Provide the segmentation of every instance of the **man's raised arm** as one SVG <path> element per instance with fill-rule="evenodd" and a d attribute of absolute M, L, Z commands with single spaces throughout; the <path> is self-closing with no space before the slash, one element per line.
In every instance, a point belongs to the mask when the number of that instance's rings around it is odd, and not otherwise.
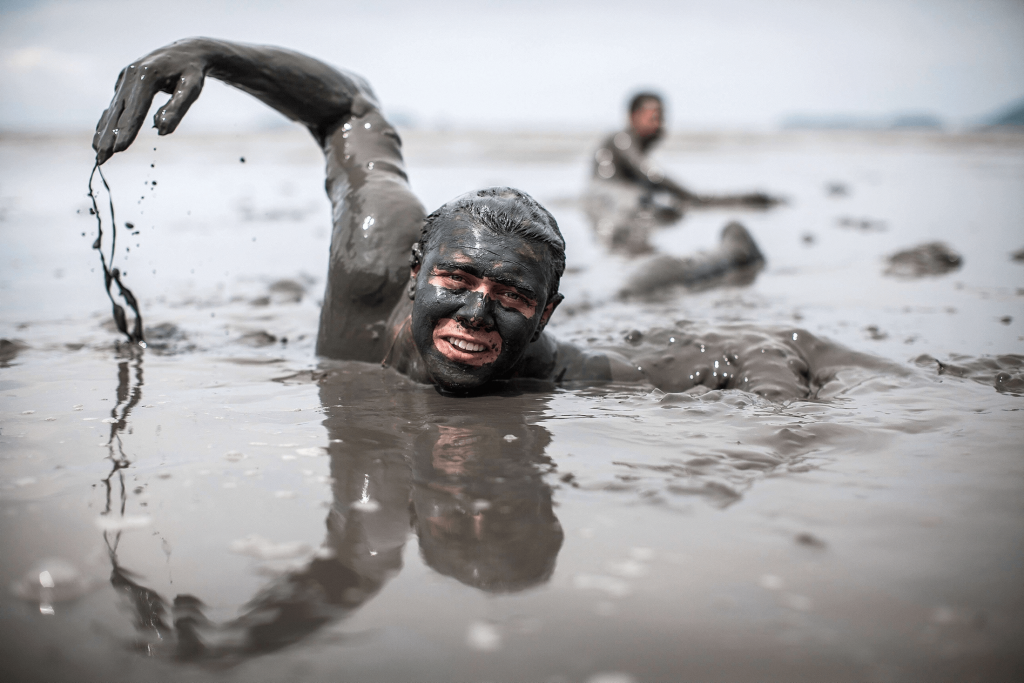
<path fill-rule="evenodd" d="M 99 120 L 93 142 L 98 162 L 102 164 L 115 153 L 128 149 L 140 130 L 156 92 L 168 92 L 172 98 L 154 114 L 154 126 L 162 136 L 173 132 L 202 89 L 206 76 L 214 77 L 251 94 L 291 119 L 306 125 L 322 145 L 334 126 L 355 109 L 376 108 L 377 104 L 369 85 L 360 77 L 344 73 L 313 58 L 282 48 L 250 45 L 206 38 L 190 38 L 159 48 L 126 67 L 118 77 L 112 102 Z"/>

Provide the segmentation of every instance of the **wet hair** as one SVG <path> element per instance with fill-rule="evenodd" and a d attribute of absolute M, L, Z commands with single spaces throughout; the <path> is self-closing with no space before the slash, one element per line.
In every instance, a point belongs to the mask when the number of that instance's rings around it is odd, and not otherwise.
<path fill-rule="evenodd" d="M 632 115 L 642 108 L 646 104 L 653 101 L 664 110 L 664 105 L 662 97 L 656 93 L 648 91 L 637 92 L 631 99 L 629 106 L 629 114 Z"/>
<path fill-rule="evenodd" d="M 413 268 L 421 264 L 431 238 L 437 228 L 459 216 L 467 216 L 498 234 L 515 235 L 533 243 L 540 243 L 546 246 L 550 256 L 548 303 L 558 293 L 559 283 L 565 268 L 565 243 L 554 216 L 528 194 L 510 187 L 493 187 L 464 194 L 450 201 L 425 218 L 419 241 L 412 247 L 411 264 Z"/>

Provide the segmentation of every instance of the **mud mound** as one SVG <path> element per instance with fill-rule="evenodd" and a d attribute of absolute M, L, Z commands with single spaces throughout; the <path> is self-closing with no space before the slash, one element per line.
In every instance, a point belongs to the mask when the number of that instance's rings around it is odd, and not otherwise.
<path fill-rule="evenodd" d="M 932 242 L 895 253 L 886 259 L 888 264 L 884 273 L 895 277 L 910 278 L 937 275 L 942 275 L 960 268 L 962 264 L 962 256 L 942 242 Z"/>

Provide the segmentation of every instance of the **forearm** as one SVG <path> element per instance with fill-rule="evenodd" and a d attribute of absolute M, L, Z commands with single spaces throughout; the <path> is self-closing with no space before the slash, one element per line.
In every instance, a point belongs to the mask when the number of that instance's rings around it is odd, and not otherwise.
<path fill-rule="evenodd" d="M 322 137 L 352 111 L 355 102 L 376 107 L 376 101 L 367 83 L 358 77 L 344 73 L 318 60 L 290 50 L 268 46 L 259 46 L 205 38 L 194 38 L 174 43 L 174 49 L 192 53 L 203 66 L 205 74 L 247 92 L 288 117 L 305 125 Z"/>
<path fill-rule="evenodd" d="M 693 194 L 667 176 L 661 168 L 651 162 L 647 156 L 637 151 L 632 146 L 625 150 L 616 150 L 618 154 L 617 164 L 625 170 L 624 174 L 652 190 L 661 190 L 666 191 L 683 200 L 689 200 L 694 198 Z"/>

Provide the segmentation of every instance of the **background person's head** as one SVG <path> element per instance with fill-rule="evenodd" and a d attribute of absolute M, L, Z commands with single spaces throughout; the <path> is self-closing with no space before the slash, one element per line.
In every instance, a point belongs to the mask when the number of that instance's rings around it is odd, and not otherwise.
<path fill-rule="evenodd" d="M 468 193 L 452 200 L 426 218 L 419 242 L 412 248 L 412 291 L 414 301 L 411 325 L 414 341 L 434 382 L 449 391 L 467 391 L 508 374 L 523 355 L 530 342 L 537 339 L 561 298 L 558 288 L 565 261 L 565 245 L 554 217 L 530 196 L 513 188 L 499 187 Z"/>
<path fill-rule="evenodd" d="M 661 96 L 652 92 L 640 92 L 632 97 L 629 107 L 629 119 L 631 128 L 643 139 L 652 139 L 658 137 L 662 133 L 664 108 Z"/>

